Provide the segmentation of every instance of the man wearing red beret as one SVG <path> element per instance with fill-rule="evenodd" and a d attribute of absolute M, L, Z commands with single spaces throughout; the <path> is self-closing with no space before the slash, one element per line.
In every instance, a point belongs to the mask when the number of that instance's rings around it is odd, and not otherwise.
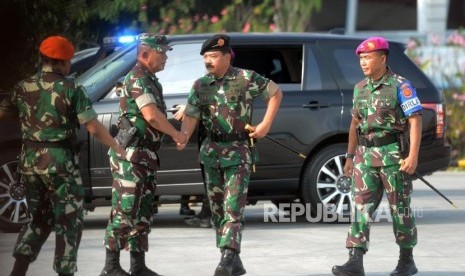
<path fill-rule="evenodd" d="M 82 88 L 66 77 L 70 70 L 71 60 L 74 54 L 74 47 L 66 38 L 59 36 L 50 36 L 42 42 L 39 49 L 42 67 L 39 73 L 20 82 L 14 89 L 10 97 L 5 98 L 0 104 L 0 119 L 19 117 L 21 125 L 23 145 L 20 157 L 19 168 L 24 183 L 31 220 L 20 232 L 13 254 L 16 260 L 10 276 L 20 276 L 25 275 L 30 263 L 36 260 L 41 248 L 51 232 L 55 230 L 56 244 L 53 269 L 60 275 L 73 275 L 77 268 L 77 253 L 83 229 L 83 202 L 84 190 L 77 161 L 77 127 L 83 123 L 88 131 L 103 143 L 112 148 L 121 158 L 125 158 L 126 152 L 115 142 L 106 129 L 99 121 L 90 101 Z"/>
<path fill-rule="evenodd" d="M 366 78 L 357 84 L 354 89 L 352 118 L 349 134 L 348 149 L 344 169 L 345 175 L 352 177 L 353 181 L 352 189 L 354 204 L 352 215 L 352 222 L 346 242 L 346 247 L 350 250 L 349 259 L 344 265 L 332 267 L 333 275 L 364 275 L 363 256 L 368 250 L 369 240 L 369 224 L 376 207 L 381 199 L 384 190 L 388 198 L 396 241 L 400 248 L 400 256 L 398 264 L 395 270 L 391 272 L 390 276 L 411 275 L 418 273 L 413 259 L 412 250 L 417 242 L 417 231 L 414 218 L 410 208 L 410 194 L 412 190 L 412 183 L 408 176 L 414 172 L 417 165 L 421 134 L 422 121 L 420 112 L 422 107 L 411 82 L 392 72 L 386 64 L 389 52 L 388 42 L 383 37 L 371 37 L 361 43 L 356 49 L 356 53 L 359 57 L 361 68 Z"/>

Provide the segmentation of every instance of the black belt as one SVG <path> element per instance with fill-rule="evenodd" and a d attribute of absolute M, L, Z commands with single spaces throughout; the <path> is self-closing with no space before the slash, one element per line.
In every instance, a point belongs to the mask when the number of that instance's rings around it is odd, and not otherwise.
<path fill-rule="evenodd" d="M 377 138 L 369 139 L 361 137 L 358 137 L 358 145 L 368 147 L 379 147 L 390 144 L 395 143 L 398 141 L 396 136 L 394 135 L 389 135 L 385 136 Z"/>
<path fill-rule="evenodd" d="M 243 141 L 247 140 L 249 138 L 249 134 L 245 132 L 241 132 L 243 133 L 235 133 L 223 134 L 211 133 L 207 133 L 206 137 L 209 137 L 211 141 L 216 142 L 226 142 Z"/>
<path fill-rule="evenodd" d="M 136 147 L 143 147 L 149 149 L 149 150 L 154 152 L 158 151 L 161 145 L 161 142 L 150 142 L 145 139 L 141 139 L 139 138 L 136 144 Z"/>
<path fill-rule="evenodd" d="M 28 140 L 24 140 L 23 142 L 27 147 L 34 148 L 63 148 L 70 149 L 72 148 L 71 144 L 68 140 L 54 141 L 38 141 Z"/>

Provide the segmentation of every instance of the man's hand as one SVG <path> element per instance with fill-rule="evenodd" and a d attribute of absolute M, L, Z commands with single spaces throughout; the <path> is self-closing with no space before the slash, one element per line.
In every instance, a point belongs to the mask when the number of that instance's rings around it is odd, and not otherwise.
<path fill-rule="evenodd" d="M 177 144 L 176 149 L 179 151 L 183 150 L 185 148 L 187 144 Z"/>
<path fill-rule="evenodd" d="M 181 149 L 183 149 L 186 145 L 188 141 L 188 137 L 187 134 L 183 133 L 179 131 L 177 131 L 172 137 L 173 140 L 176 144 L 177 149 L 180 150 L 179 148 L 182 147 Z"/>
<path fill-rule="evenodd" d="M 186 146 L 189 139 L 188 135 L 185 133 L 182 134 L 184 135 L 186 140 L 185 139 L 185 143 L 177 143 L 177 147 L 176 145 L 177 150 L 179 150 L 179 151 L 184 149 Z"/>
<path fill-rule="evenodd" d="M 250 126 L 250 128 L 248 129 L 250 132 L 249 137 L 259 139 L 265 137 L 268 133 L 270 129 L 271 125 L 269 124 L 264 124 L 263 122 L 261 123 L 260 123 L 256 126 Z"/>
<path fill-rule="evenodd" d="M 354 169 L 353 159 L 351 158 L 346 158 L 346 159 L 344 167 L 344 175 L 348 177 L 351 177 L 353 174 L 353 167 Z"/>
<path fill-rule="evenodd" d="M 184 113 L 186 106 L 186 105 L 179 104 L 181 105 L 177 105 L 176 108 L 178 109 L 176 113 L 174 114 L 174 118 L 179 121 L 183 121 L 184 119 L 185 114 Z"/>
<path fill-rule="evenodd" d="M 418 160 L 409 156 L 404 160 L 400 160 L 399 162 L 400 166 L 400 171 L 403 171 L 411 175 L 415 172 L 418 162 Z"/>

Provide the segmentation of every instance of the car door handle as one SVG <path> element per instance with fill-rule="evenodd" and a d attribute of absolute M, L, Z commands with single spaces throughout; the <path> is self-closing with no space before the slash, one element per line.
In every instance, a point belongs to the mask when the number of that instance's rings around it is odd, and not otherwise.
<path fill-rule="evenodd" d="M 176 108 L 170 108 L 166 110 L 166 112 L 175 113 L 179 110 Z"/>
<path fill-rule="evenodd" d="M 321 103 L 317 101 L 311 101 L 307 104 L 302 105 L 302 107 L 307 108 L 313 109 L 322 108 L 326 108 L 330 107 L 330 104 L 326 103 Z"/>
<path fill-rule="evenodd" d="M 179 105 L 181 104 L 176 104 L 174 105 L 170 108 L 167 109 L 166 112 L 169 112 L 174 114 L 175 113 L 179 110 Z"/>

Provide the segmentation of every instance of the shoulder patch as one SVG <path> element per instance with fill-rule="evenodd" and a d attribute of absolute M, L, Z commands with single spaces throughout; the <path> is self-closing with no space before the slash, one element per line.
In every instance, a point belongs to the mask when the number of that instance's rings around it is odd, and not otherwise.
<path fill-rule="evenodd" d="M 403 89 L 410 86 L 409 85 L 408 83 L 403 83 L 400 85 L 400 89 Z"/>
<path fill-rule="evenodd" d="M 404 88 L 402 91 L 403 94 L 405 98 L 408 98 L 412 96 L 412 93 L 411 89 L 407 88 Z"/>
<path fill-rule="evenodd" d="M 410 83 L 405 83 L 407 82 L 403 83 L 399 86 L 399 89 L 402 94 L 404 98 L 408 98 L 412 97 L 413 94 L 412 89 L 413 89 Z"/>
<path fill-rule="evenodd" d="M 405 116 L 408 117 L 418 112 L 422 109 L 421 102 L 420 102 L 418 97 L 417 96 L 416 91 L 412 84 L 408 81 L 403 81 L 398 87 L 398 98 L 402 109 Z"/>

